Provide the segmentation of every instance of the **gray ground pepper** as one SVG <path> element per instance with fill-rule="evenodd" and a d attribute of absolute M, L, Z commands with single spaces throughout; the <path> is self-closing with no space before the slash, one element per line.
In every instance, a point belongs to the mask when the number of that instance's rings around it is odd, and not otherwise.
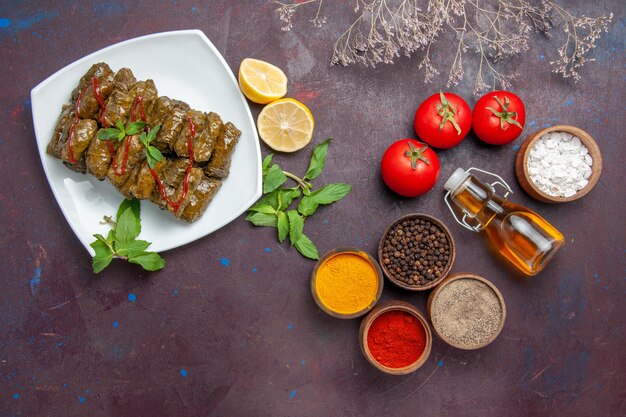
<path fill-rule="evenodd" d="M 490 340 L 497 332 L 501 324 L 503 311 L 499 299 L 492 289 L 484 283 L 474 279 L 467 278 L 453 281 L 446 285 L 442 289 L 431 305 L 433 325 L 439 333 L 460 345 L 470 347 L 477 346 Z"/>

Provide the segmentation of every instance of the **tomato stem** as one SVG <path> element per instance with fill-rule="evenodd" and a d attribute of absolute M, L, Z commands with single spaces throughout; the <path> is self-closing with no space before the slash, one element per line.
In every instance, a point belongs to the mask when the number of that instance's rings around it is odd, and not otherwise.
<path fill-rule="evenodd" d="M 440 91 L 440 96 L 441 104 L 437 104 L 437 109 L 438 113 L 442 118 L 442 120 L 439 127 L 439 131 L 441 131 L 447 122 L 452 123 L 457 133 L 457 135 L 461 135 L 461 129 L 454 117 L 456 114 L 456 110 L 452 104 L 448 101 L 443 92 Z"/>
<path fill-rule="evenodd" d="M 418 148 L 412 143 L 414 142 L 408 141 L 409 150 L 405 152 L 405 156 L 411 158 L 411 164 L 412 170 L 416 170 L 417 166 L 417 161 L 420 160 L 429 165 L 431 164 L 428 158 L 423 155 L 426 150 L 428 149 L 428 145 L 424 144 L 424 147 Z"/>
<path fill-rule="evenodd" d="M 490 107 L 486 108 L 492 112 L 492 113 L 500 119 L 500 126 L 501 130 L 507 130 L 508 126 L 505 127 L 505 122 L 511 124 L 518 126 L 520 129 L 524 129 L 517 120 L 517 112 L 513 112 L 508 110 L 510 103 L 509 98 L 505 96 L 505 101 L 504 103 L 496 96 L 493 97 L 503 110 L 499 112 L 494 109 Z"/>

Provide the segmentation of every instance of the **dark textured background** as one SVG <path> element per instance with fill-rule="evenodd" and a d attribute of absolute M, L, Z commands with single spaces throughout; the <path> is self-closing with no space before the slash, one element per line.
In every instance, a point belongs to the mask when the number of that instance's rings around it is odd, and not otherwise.
<path fill-rule="evenodd" d="M 514 89 L 527 104 L 527 124 L 523 137 L 544 126 L 560 123 L 577 125 L 596 137 L 604 157 L 604 173 L 594 192 L 577 202 L 552 207 L 532 200 L 518 187 L 513 170 L 514 155 L 522 139 L 501 148 L 481 146 L 471 134 L 458 148 L 440 152 L 443 176 L 434 190 L 419 199 L 400 199 L 388 191 L 379 179 L 379 160 L 387 146 L 397 139 L 412 135 L 413 111 L 423 99 L 445 85 L 441 81 L 425 86 L 415 58 L 374 69 L 329 67 L 333 42 L 353 18 L 353 2 L 325 2 L 322 14 L 328 15 L 328 24 L 319 31 L 307 22 L 314 12 L 309 5 L 290 33 L 281 32 L 274 6 L 265 1 L 134 1 L 41 2 L 4 0 L 0 5 L 0 127 L 0 211 L 2 215 L 0 237 L 0 416 L 22 416 L 432 416 L 614 416 L 626 414 L 624 327 L 625 262 L 624 135 L 624 5 L 622 1 L 564 2 L 577 14 L 597 15 L 612 10 L 616 15 L 609 34 L 599 41 L 595 62 L 582 69 L 583 81 L 577 87 L 550 73 L 549 64 L 558 43 L 535 35 L 528 51 L 506 65 L 521 74 Z M 394 219 L 409 212 L 424 212 L 443 219 L 452 230 L 459 250 L 454 270 L 482 274 L 498 286 L 507 301 L 508 321 L 498 341 L 475 353 L 452 349 L 436 339 L 429 362 L 414 374 L 403 377 L 384 376 L 365 361 L 358 347 L 358 320 L 344 321 L 325 316 L 315 305 L 309 293 L 309 274 L 314 264 L 277 242 L 273 229 L 255 228 L 240 218 L 206 238 L 164 254 L 168 264 L 161 272 L 150 274 L 118 261 L 98 277 L 92 274 L 89 256 L 68 226 L 50 191 L 36 149 L 29 100 L 30 89 L 49 75 L 86 54 L 122 40 L 156 32 L 191 28 L 203 29 L 235 72 L 244 57 L 265 59 L 283 68 L 289 77 L 289 95 L 309 105 L 316 119 L 315 143 L 333 135 L 327 167 L 318 182 L 346 181 L 355 188 L 344 201 L 322 210 L 306 223 L 305 230 L 323 252 L 338 246 L 357 246 L 374 254 L 382 230 Z M 514 201 L 539 211 L 565 234 L 568 243 L 549 267 L 535 279 L 522 279 L 489 252 L 480 237 L 456 225 L 443 202 L 442 181 L 457 167 L 477 166 L 501 174 L 515 189 Z M 290 171 L 304 173 L 312 146 L 295 154 L 276 157 Z M 382 299 L 403 299 L 423 308 L 426 294 L 406 293 L 387 284 Z M 447 63 L 454 47 L 439 45 L 435 57 Z M 455 89 L 473 105 L 469 79 Z M 251 105 L 255 117 L 261 106 Z"/>

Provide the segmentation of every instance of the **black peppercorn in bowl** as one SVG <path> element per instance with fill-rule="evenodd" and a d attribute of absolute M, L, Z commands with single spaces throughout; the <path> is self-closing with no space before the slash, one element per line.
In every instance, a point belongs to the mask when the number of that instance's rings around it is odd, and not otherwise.
<path fill-rule="evenodd" d="M 426 214 L 414 213 L 402 217 L 394 221 L 386 230 L 379 243 L 378 252 L 379 262 L 384 275 L 393 283 L 402 288 L 413 291 L 423 291 L 434 287 L 442 281 L 449 273 L 455 260 L 455 245 L 451 234 L 447 227 L 439 220 Z"/>

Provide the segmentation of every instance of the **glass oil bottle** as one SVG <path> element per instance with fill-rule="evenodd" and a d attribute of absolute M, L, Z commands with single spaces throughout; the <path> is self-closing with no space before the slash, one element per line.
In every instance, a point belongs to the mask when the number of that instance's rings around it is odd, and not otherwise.
<path fill-rule="evenodd" d="M 448 206 L 459 223 L 466 228 L 475 232 L 483 232 L 498 253 L 527 275 L 532 276 L 540 272 L 564 244 L 564 237 L 558 230 L 535 212 L 525 207 L 510 202 L 506 199 L 512 191 L 503 179 L 492 173 L 475 168 L 464 169 L 458 168 L 445 183 L 444 188 L 448 191 L 444 198 Z M 480 180 L 469 172 L 476 171 L 498 179 L 493 183 L 489 184 Z M 495 192 L 495 185 L 500 185 L 506 190 L 502 197 Z"/>

